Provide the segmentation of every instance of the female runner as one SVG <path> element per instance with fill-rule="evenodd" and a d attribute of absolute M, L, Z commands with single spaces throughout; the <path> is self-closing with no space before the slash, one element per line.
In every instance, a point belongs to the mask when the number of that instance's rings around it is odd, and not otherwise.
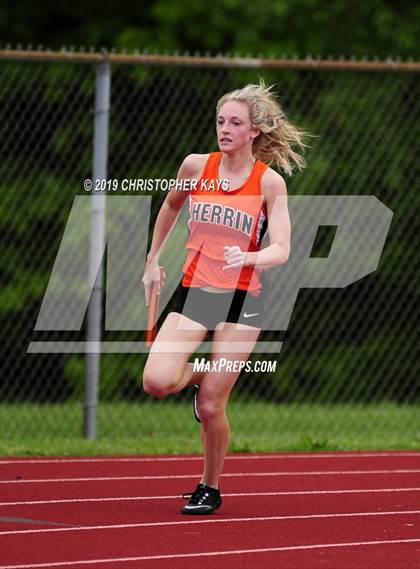
<path fill-rule="evenodd" d="M 172 302 L 170 311 L 159 331 L 151 348 L 143 373 L 143 389 L 152 396 L 161 397 L 178 392 L 188 385 L 195 385 L 196 418 L 201 422 L 204 468 L 201 480 L 194 492 L 185 496 L 190 498 L 181 511 L 185 514 L 210 514 L 221 506 L 219 480 L 228 446 L 230 432 L 226 409 L 229 396 L 240 373 L 236 362 L 248 360 L 260 333 L 264 309 L 264 292 L 261 281 L 261 271 L 286 262 L 289 256 L 291 228 L 287 205 L 287 190 L 283 177 L 267 165 L 273 164 L 289 175 L 295 167 L 304 168 L 305 162 L 299 151 L 304 148 L 303 133 L 288 121 L 269 87 L 252 84 L 226 94 L 218 101 L 216 111 L 216 126 L 219 151 L 208 154 L 191 154 L 185 158 L 178 172 L 178 180 L 199 180 L 190 192 L 173 190 L 169 192 L 157 216 L 143 280 L 147 305 L 153 285 L 160 293 L 161 273 L 158 263 L 159 252 L 171 231 L 186 197 L 190 202 L 189 236 L 186 244 L 187 254 L 183 269 L 183 277 Z M 195 372 L 188 360 L 205 338 L 209 330 L 214 330 L 211 361 L 216 363 L 223 357 L 233 366 L 201 373 Z M 264 235 L 268 229 L 270 245 L 261 248 Z M 165 353 L 165 344 L 178 347 Z"/>

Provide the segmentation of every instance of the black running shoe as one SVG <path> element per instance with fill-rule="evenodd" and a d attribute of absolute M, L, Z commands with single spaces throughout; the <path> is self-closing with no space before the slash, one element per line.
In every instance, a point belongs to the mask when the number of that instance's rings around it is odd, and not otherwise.
<path fill-rule="evenodd" d="M 183 496 L 184 500 L 190 498 L 189 502 L 182 508 L 181 512 L 184 514 L 191 514 L 195 515 L 199 514 L 211 514 L 221 506 L 222 502 L 221 496 L 219 490 L 200 483 L 193 493 L 185 494 Z"/>
<path fill-rule="evenodd" d="M 193 387 L 193 409 L 195 418 L 197 422 L 201 423 L 200 416 L 199 417 L 198 398 L 198 392 L 200 387 L 198 384 L 194 384 Z"/>

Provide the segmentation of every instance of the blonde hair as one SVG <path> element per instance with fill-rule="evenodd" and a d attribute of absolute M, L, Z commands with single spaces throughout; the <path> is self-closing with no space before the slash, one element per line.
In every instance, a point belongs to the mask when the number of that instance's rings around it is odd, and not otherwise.
<path fill-rule="evenodd" d="M 246 103 L 249 109 L 250 119 L 252 127 L 260 128 L 261 132 L 253 141 L 253 152 L 254 156 L 269 165 L 273 164 L 290 176 L 296 167 L 301 170 L 306 166 L 306 162 L 302 155 L 292 147 L 297 147 L 301 152 L 307 145 L 304 141 L 304 137 L 308 134 L 296 127 L 287 120 L 283 111 L 272 92 L 273 86 L 266 87 L 262 79 L 259 84 L 249 84 L 244 87 L 225 94 L 218 101 L 216 109 L 217 114 L 225 103 L 229 101 L 237 101 Z"/>

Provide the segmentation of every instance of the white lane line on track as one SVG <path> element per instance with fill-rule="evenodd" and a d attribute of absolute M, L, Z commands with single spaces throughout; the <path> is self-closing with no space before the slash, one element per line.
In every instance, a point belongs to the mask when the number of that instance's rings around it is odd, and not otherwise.
<path fill-rule="evenodd" d="M 181 456 L 155 457 L 81 457 L 45 458 L 43 457 L 27 459 L 8 459 L 4 460 L 0 459 L 0 466 L 4 464 L 38 464 L 61 463 L 89 463 L 112 462 L 168 462 L 191 461 L 203 461 L 201 456 Z M 272 454 L 228 455 L 225 460 L 252 460 L 271 459 L 275 460 L 284 459 L 291 459 L 348 458 L 364 458 L 387 457 L 416 457 L 420 459 L 420 452 L 394 452 L 350 453 L 332 453 L 282 454 Z"/>
<path fill-rule="evenodd" d="M 420 473 L 420 469 L 390 469 L 386 470 L 355 470 L 333 471 L 290 471 L 270 472 L 228 473 L 222 474 L 222 478 L 231 477 L 240 477 L 279 476 L 294 476 L 327 475 L 356 475 L 379 474 L 411 474 Z M 151 476 L 153 475 L 133 476 L 101 477 L 62 478 L 36 479 L 0 480 L 0 484 L 52 483 L 69 482 L 104 481 L 131 480 L 160 480 L 187 479 L 200 477 L 202 473 L 194 474 L 170 475 Z"/>
<path fill-rule="evenodd" d="M 338 494 L 392 493 L 411 492 L 420 492 L 420 487 L 412 488 L 396 488 L 374 489 L 356 489 L 309 491 L 294 491 L 272 492 L 236 493 L 223 493 L 223 497 L 243 497 L 284 496 Z M 99 502 L 129 501 L 148 500 L 173 499 L 180 499 L 180 495 L 164 495 L 159 496 L 127 496 L 117 497 L 95 498 L 80 498 L 30 501 L 4 502 L 0 502 L 0 506 L 11 506 L 32 505 L 53 504 Z"/>
<path fill-rule="evenodd" d="M 4 531 L 0 532 L 0 536 L 7 535 L 13 535 L 66 532 L 99 530 L 118 529 L 130 529 L 142 527 L 155 527 L 176 526 L 190 524 L 211 524 L 237 522 L 235 523 L 269 521 L 302 520 L 333 518 L 366 517 L 408 515 L 420 514 L 420 510 L 410 510 L 408 511 L 366 512 L 315 514 L 291 516 L 275 516 L 263 517 L 204 519 L 191 519 L 183 521 L 161 522 L 148 522 L 128 524 L 101 525 L 95 526 L 80 526 L 57 528 L 48 528 L 25 530 L 18 530 Z"/>
<path fill-rule="evenodd" d="M 182 558 L 211 557 L 215 556 L 232 555 L 282 552 L 287 551 L 312 550 L 321 549 L 351 547 L 364 546 L 387 545 L 419 543 L 420 539 L 401 539 L 399 540 L 384 540 L 357 542 L 317 544 L 287 546 L 272 548 L 268 548 L 204 552 L 177 554 L 155 555 L 131 557 L 120 558 L 98 559 L 67 561 L 48 563 L 44 563 L 13 565 L 0 566 L 0 569 L 38 569 L 50 567 L 55 567 L 75 565 L 86 565 L 106 563 L 141 561 Z"/>

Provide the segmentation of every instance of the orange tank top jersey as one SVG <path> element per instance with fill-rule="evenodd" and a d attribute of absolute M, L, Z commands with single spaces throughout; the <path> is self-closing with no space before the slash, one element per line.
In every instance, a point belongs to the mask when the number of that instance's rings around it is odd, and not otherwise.
<path fill-rule="evenodd" d="M 268 166 L 257 159 L 248 178 L 241 187 L 228 191 L 222 190 L 218 175 L 219 166 L 222 156 L 221 151 L 210 154 L 201 177 L 196 188 L 191 191 L 189 197 L 189 235 L 186 245 L 187 257 L 183 267 L 184 276 L 182 282 L 183 286 L 201 287 L 210 286 L 221 288 L 248 290 L 253 296 L 258 296 L 261 289 L 260 276 L 261 270 L 251 266 L 224 270 L 221 268 L 227 264 L 224 258 L 224 246 L 239 246 L 242 251 L 259 251 L 267 228 L 267 213 L 261 190 L 261 178 Z"/>

